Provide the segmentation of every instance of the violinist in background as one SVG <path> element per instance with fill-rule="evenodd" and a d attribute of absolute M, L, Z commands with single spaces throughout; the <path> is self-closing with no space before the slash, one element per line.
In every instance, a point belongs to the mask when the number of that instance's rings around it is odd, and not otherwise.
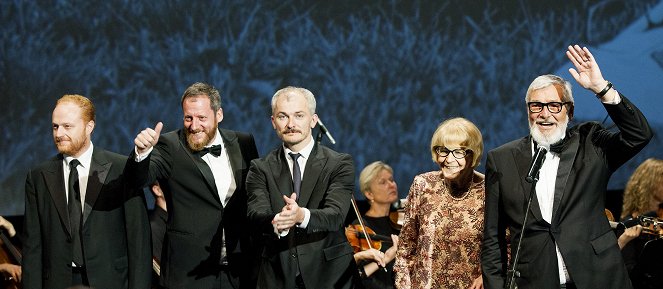
<path fill-rule="evenodd" d="M 396 287 L 401 288 L 464 288 L 481 289 L 483 285 L 480 264 L 480 255 L 484 222 L 484 211 L 485 189 L 484 175 L 474 170 L 479 164 L 483 150 L 482 136 L 478 128 L 471 122 L 463 118 L 452 118 L 441 123 L 432 136 L 430 150 L 433 161 L 439 165 L 440 170 L 424 173 L 416 176 L 410 189 L 405 208 L 405 218 L 399 239 L 399 245 L 394 268 L 396 272 Z"/>
<path fill-rule="evenodd" d="M 369 210 L 362 216 L 363 224 L 374 231 L 379 237 L 372 240 L 381 239 L 379 251 L 384 254 L 368 250 L 355 254 L 355 261 L 356 259 L 360 271 L 361 281 L 366 289 L 376 288 L 394 288 L 394 280 L 393 265 L 397 250 L 399 229 L 389 218 L 391 205 L 398 200 L 398 192 L 397 185 L 393 177 L 393 169 L 388 165 L 380 161 L 377 161 L 370 164 L 363 169 L 360 174 L 359 179 L 360 190 L 369 202 L 370 206 Z M 370 258 L 366 261 L 360 260 L 363 254 L 367 254 L 375 258 Z M 353 224 L 359 224 L 358 220 L 355 220 Z M 380 261 L 375 262 L 376 258 Z"/>
<path fill-rule="evenodd" d="M 3 264 L 4 260 L 0 260 L 0 274 L 4 275 L 4 278 L 0 282 L 0 284 L 4 285 L 4 279 L 8 281 L 12 281 L 13 280 L 20 283 L 21 277 L 21 266 L 16 265 L 9 263 L 4 263 Z M 0 230 L 4 230 L 8 233 L 9 237 L 13 237 L 16 233 L 14 226 L 8 221 L 1 216 L 0 217 Z"/>
<path fill-rule="evenodd" d="M 663 240 L 659 232 L 652 232 L 645 234 L 641 225 L 637 225 L 626 229 L 618 238 L 618 243 L 622 251 L 623 258 L 635 289 L 646 288 L 659 288 L 662 276 L 654 274 L 651 270 L 660 272 L 663 267 L 658 261 L 663 254 L 661 244 Z M 663 160 L 651 158 L 639 165 L 629 179 L 625 189 L 621 219 L 623 223 L 627 223 L 631 220 L 636 219 L 640 216 L 654 217 L 663 220 L 663 216 L 656 214 L 663 201 Z M 642 253 L 646 246 L 653 248 L 660 248 L 643 254 Z M 647 263 L 658 263 L 657 268 L 651 268 Z M 650 279 L 655 276 L 659 279 Z M 655 262 L 647 262 L 651 259 Z"/>

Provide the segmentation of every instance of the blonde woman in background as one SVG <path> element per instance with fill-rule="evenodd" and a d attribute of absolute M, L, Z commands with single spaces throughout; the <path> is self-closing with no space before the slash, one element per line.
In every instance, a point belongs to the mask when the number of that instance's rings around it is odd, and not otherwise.
<path fill-rule="evenodd" d="M 663 254 L 661 250 L 659 235 L 642 235 L 643 228 L 640 224 L 626 229 L 618 238 L 618 244 L 621 249 L 625 264 L 635 289 L 648 288 L 660 288 L 660 280 L 663 276 L 654 272 L 661 272 L 663 265 L 658 261 Z M 629 179 L 625 189 L 621 219 L 625 223 L 633 223 L 640 216 L 655 217 L 661 219 L 663 216 L 657 213 L 663 201 L 663 160 L 651 158 L 639 165 Z M 649 249 L 643 254 L 646 246 L 652 248 L 656 247 L 660 249 Z M 655 260 L 656 265 L 649 264 L 651 260 Z M 649 244 L 650 241 L 659 242 Z"/>

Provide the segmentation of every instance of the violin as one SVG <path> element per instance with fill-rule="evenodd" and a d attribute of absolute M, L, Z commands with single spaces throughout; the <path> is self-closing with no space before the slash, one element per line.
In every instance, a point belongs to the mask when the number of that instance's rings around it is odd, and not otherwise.
<path fill-rule="evenodd" d="M 354 250 L 354 253 L 357 253 L 361 251 L 372 249 L 381 250 L 383 243 L 387 243 L 392 244 L 392 240 L 391 237 L 376 234 L 372 229 L 366 226 L 362 227 L 359 223 L 354 225 L 349 225 L 345 229 L 345 233 L 346 237 L 350 243 Z"/>
<path fill-rule="evenodd" d="M 21 265 L 22 263 L 22 255 L 20 251 L 13 245 L 2 229 L 0 229 L 0 245 L 5 248 L 9 253 L 5 252 L 5 250 L 0 250 L 0 263 L 5 263 Z M 3 276 L 5 280 L 0 280 L 0 285 L 4 285 L 3 289 L 17 289 L 22 288 L 22 285 L 12 278 L 10 278 L 7 276 Z"/>
<path fill-rule="evenodd" d="M 363 221 L 359 212 L 354 196 L 352 196 L 351 201 L 354 211 L 358 219 L 359 225 L 351 225 L 347 227 L 345 231 L 346 237 L 352 246 L 355 254 L 361 251 L 366 250 L 375 249 L 380 250 L 382 241 L 377 239 L 375 244 L 377 248 L 373 246 L 374 242 L 371 236 L 379 236 L 371 229 L 364 225 Z M 380 267 L 387 273 L 387 268 L 377 265 Z M 365 245 L 362 250 L 362 244 L 366 244 Z M 353 229 L 355 233 L 352 233 Z M 365 241 L 361 242 L 362 239 Z M 357 237 L 355 241 L 355 236 Z M 359 237 L 362 236 L 363 238 Z"/>
<path fill-rule="evenodd" d="M 639 224 L 643 227 L 642 232 L 643 234 L 647 234 L 659 238 L 663 238 L 663 219 L 656 217 L 643 216 L 639 216 L 638 219 Z"/>
<path fill-rule="evenodd" d="M 609 221 L 611 228 L 624 230 L 625 229 L 637 225 L 643 226 L 641 234 L 644 234 L 644 236 L 656 238 L 663 238 L 663 218 L 658 213 L 656 217 L 650 216 L 642 215 L 627 221 L 623 222 L 616 222 L 614 217 L 612 213 L 607 209 L 605 209 L 605 214 Z"/>

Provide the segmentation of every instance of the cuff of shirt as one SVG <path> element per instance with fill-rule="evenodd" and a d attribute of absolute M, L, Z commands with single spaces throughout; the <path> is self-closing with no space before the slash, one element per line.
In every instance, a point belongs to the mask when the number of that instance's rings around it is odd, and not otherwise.
<path fill-rule="evenodd" d="M 150 154 L 154 147 L 150 147 L 147 152 L 143 155 L 141 156 L 138 152 L 138 151 L 137 147 L 134 148 L 135 154 L 135 159 L 134 157 L 135 162 L 140 162 L 144 160 Z"/>
<path fill-rule="evenodd" d="M 310 211 L 306 208 L 300 208 L 305 211 L 304 212 L 305 216 L 303 222 L 297 225 L 298 228 L 306 228 L 310 219 Z"/>
<path fill-rule="evenodd" d="M 613 99 L 609 101 L 602 101 L 602 103 L 606 104 L 615 105 L 620 103 L 621 101 L 621 97 L 617 91 L 615 90 L 614 96 L 615 95 Z"/>

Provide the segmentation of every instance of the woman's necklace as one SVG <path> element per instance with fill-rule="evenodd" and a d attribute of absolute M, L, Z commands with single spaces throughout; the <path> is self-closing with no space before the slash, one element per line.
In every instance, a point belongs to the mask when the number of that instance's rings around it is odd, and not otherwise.
<path fill-rule="evenodd" d="M 462 191 L 460 191 L 460 194 L 456 193 L 454 193 L 454 190 L 449 190 L 449 195 L 452 199 L 457 200 L 462 200 L 466 198 L 469 194 L 470 191 L 469 186 L 466 190 Z"/>
<path fill-rule="evenodd" d="M 462 200 L 466 198 L 469 194 L 470 193 L 470 189 L 474 180 L 474 176 L 472 176 L 470 180 L 470 182 L 466 188 L 459 188 L 455 189 L 451 183 L 448 187 L 449 189 L 448 193 L 452 199 L 457 200 Z"/>

